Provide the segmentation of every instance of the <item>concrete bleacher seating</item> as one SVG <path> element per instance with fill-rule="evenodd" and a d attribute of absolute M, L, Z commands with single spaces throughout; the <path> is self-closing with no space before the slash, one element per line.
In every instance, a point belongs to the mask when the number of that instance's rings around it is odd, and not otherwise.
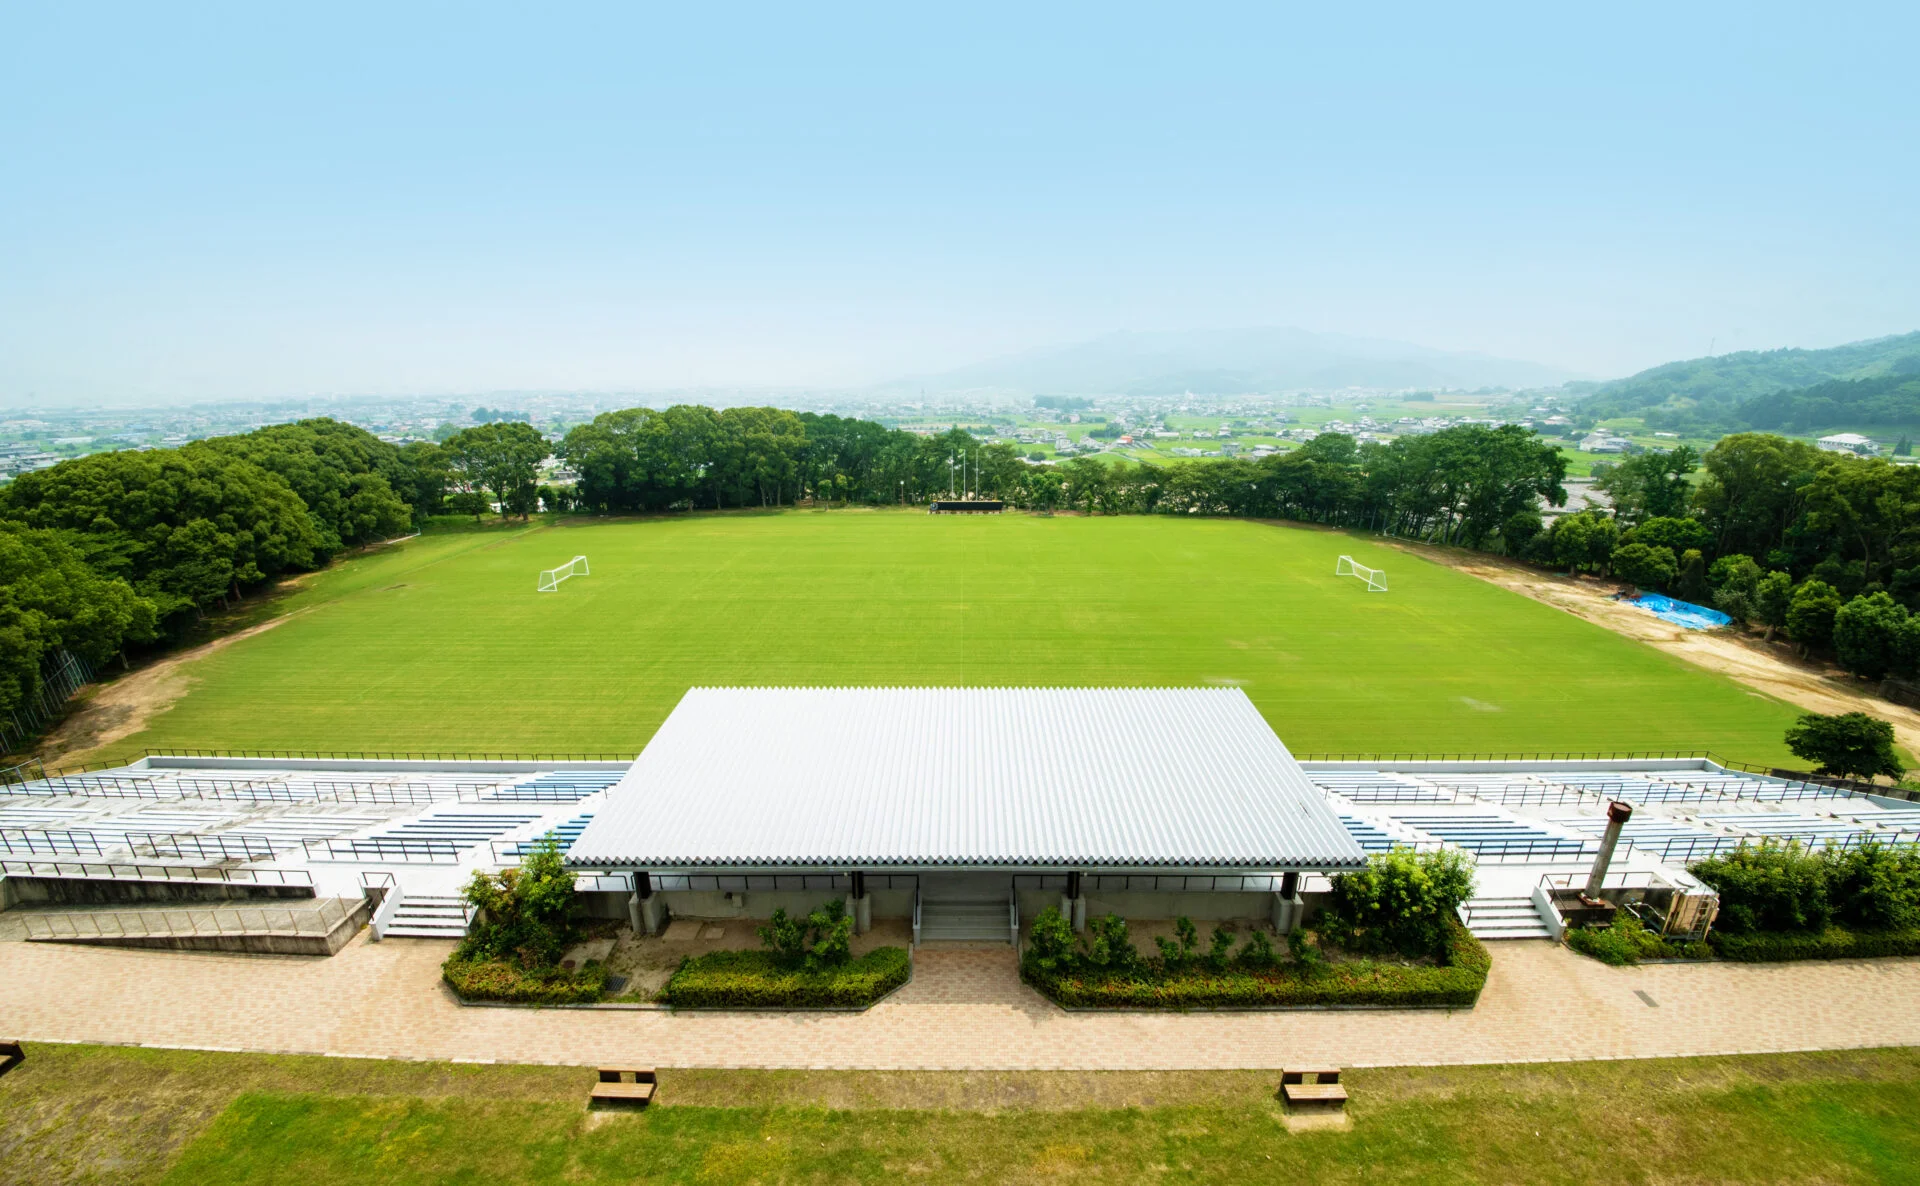
<path fill-rule="evenodd" d="M 1707 822 L 1755 837 L 1798 840 L 1816 845 L 1828 841 L 1844 844 L 1853 844 L 1869 838 L 1890 842 L 1899 834 L 1837 820 L 1830 816 L 1798 812 L 1756 811 L 1749 812 L 1702 814 L 1700 818 Z"/>
<path fill-rule="evenodd" d="M 1478 857 L 1509 859 L 1553 859 L 1577 857 L 1597 851 L 1597 841 L 1565 836 L 1538 825 L 1495 813 L 1455 812 L 1444 813 L 1424 812 L 1417 810 L 1391 810 L 1391 816 L 1406 827 L 1474 853 Z"/>
<path fill-rule="evenodd" d="M 1344 827 L 1365 852 L 1387 852 L 1393 847 L 1395 840 L 1383 827 L 1373 821 L 1341 812 L 1339 818 Z"/>
<path fill-rule="evenodd" d="M 624 776 L 624 771 L 556 771 L 485 793 L 482 798 L 498 801 L 542 801 L 555 802 L 576 801 L 607 790 Z"/>
<path fill-rule="evenodd" d="M 1683 864 L 1734 849 L 1742 842 L 1740 838 L 1664 816 L 1637 816 L 1624 825 L 1621 838 L 1637 850 L 1661 860 L 1674 860 Z M 1551 821 L 1559 826 L 1599 838 L 1608 826 L 1605 815 L 1554 816 Z"/>
<path fill-rule="evenodd" d="M 584 813 L 544 832 L 540 836 L 503 846 L 497 846 L 497 854 L 506 857 L 519 858 L 537 850 L 550 839 L 556 842 L 558 849 L 563 853 L 567 851 L 593 817 L 593 813 Z"/>

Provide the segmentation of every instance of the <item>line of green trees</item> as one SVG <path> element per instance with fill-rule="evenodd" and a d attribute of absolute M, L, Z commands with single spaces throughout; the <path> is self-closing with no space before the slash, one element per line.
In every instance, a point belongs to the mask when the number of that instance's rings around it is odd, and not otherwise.
<path fill-rule="evenodd" d="M 209 609 L 287 573 L 312 570 L 343 549 L 402 534 L 423 516 L 437 512 L 454 474 L 447 449 L 425 444 L 396 447 L 350 425 L 322 419 L 267 427 L 251 433 L 202 441 L 175 449 L 102 453 L 75 458 L 0 486 L 0 711 L 11 711 L 36 693 L 46 656 L 63 648 L 99 664 L 132 647 L 175 642 Z"/>

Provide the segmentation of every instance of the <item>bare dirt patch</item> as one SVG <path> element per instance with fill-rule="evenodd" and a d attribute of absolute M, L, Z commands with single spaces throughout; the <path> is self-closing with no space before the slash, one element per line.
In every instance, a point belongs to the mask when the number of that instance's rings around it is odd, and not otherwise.
<path fill-rule="evenodd" d="M 195 679 L 190 667 L 199 660 L 238 641 L 267 631 L 297 615 L 279 616 L 180 653 L 169 655 L 84 693 L 80 705 L 42 739 L 35 756 L 48 765 L 73 765 L 92 760 L 112 745 L 145 729 L 152 717 L 167 710 L 190 689 Z"/>
<path fill-rule="evenodd" d="M 1682 628 L 1612 598 L 1623 586 L 1610 581 L 1545 572 L 1504 558 L 1453 548 L 1385 541 L 1398 549 L 1443 564 L 1560 609 L 1740 682 L 1748 687 L 1810 711 L 1824 713 L 1865 712 L 1893 723 L 1898 743 L 1911 754 L 1920 755 L 1920 713 L 1877 697 L 1839 670 L 1797 658 L 1788 645 L 1730 631 L 1699 631 Z"/>

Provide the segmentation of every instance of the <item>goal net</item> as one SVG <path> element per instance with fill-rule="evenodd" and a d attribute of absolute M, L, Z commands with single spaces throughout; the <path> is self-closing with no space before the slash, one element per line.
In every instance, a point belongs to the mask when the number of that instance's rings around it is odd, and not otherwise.
<path fill-rule="evenodd" d="M 1364 580 L 1369 591 L 1388 591 L 1388 586 L 1383 569 L 1371 568 L 1360 564 L 1347 555 L 1342 555 L 1337 559 L 1336 576 L 1351 576 Z"/>
<path fill-rule="evenodd" d="M 565 565 L 552 569 L 542 571 L 539 576 L 538 591 L 543 592 L 556 591 L 561 582 L 575 575 L 590 575 L 587 558 L 583 555 L 575 557 Z"/>

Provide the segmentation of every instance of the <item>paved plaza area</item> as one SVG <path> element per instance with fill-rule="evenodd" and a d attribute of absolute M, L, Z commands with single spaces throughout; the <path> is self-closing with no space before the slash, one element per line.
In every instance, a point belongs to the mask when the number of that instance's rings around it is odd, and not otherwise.
<path fill-rule="evenodd" d="M 1758 966 L 1722 964 L 1609 968 L 1543 941 L 1500 942 L 1483 1000 L 1471 1011 L 1390 1010 L 1156 1014 L 1068 1014 L 1019 983 L 1010 948 L 924 948 L 917 954 L 914 983 L 866 1013 L 674 1013 L 657 1010 L 551 1010 L 462 1007 L 443 988 L 437 969 L 452 945 L 427 939 L 369 943 L 365 931 L 333 958 L 211 955 L 25 943 L 0 944 L 0 1035 L 26 1039 L 425 1059 L 577 1064 L 635 1063 L 692 1067 L 913 1069 L 1140 1069 L 1271 1068 L 1298 1061 L 1350 1066 L 1478 1063 L 1725 1054 L 1920 1044 L 1920 959 L 1895 959 Z"/>

